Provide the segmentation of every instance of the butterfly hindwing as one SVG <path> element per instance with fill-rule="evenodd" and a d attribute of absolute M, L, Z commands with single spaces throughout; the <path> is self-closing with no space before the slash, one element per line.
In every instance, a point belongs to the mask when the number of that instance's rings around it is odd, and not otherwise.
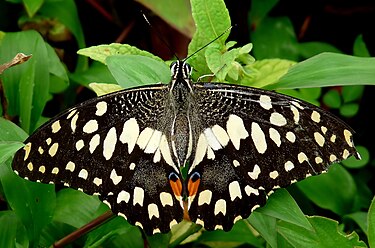
<path fill-rule="evenodd" d="M 308 176 L 322 173 L 327 169 L 328 165 L 345 159 L 350 155 L 357 154 L 352 141 L 352 130 L 344 123 L 325 111 L 317 107 L 299 100 L 273 92 L 250 88 L 223 84 L 206 84 L 194 84 L 196 94 L 200 96 L 196 103 L 202 121 L 206 127 L 201 138 L 204 142 L 199 141 L 196 148 L 205 150 L 205 156 L 197 161 L 196 156 L 192 158 L 189 175 L 199 172 L 200 178 L 200 186 L 188 212 L 192 220 L 202 224 L 207 230 L 218 229 L 230 230 L 234 222 L 242 218 L 247 218 L 254 208 L 264 205 L 268 195 L 278 188 L 287 186 Z"/>
<path fill-rule="evenodd" d="M 181 221 L 183 211 L 173 194 L 168 182 L 168 175 L 175 170 L 172 166 L 166 163 L 158 148 L 163 132 L 164 127 L 168 128 L 168 122 L 164 122 L 162 127 L 158 124 L 164 111 L 164 97 L 167 91 L 167 86 L 157 85 L 150 87 L 121 91 L 90 100 L 69 110 L 48 122 L 44 125 L 25 141 L 26 146 L 16 153 L 13 166 L 20 176 L 26 177 L 30 180 L 48 183 L 62 183 L 67 186 L 81 190 L 86 193 L 98 195 L 113 211 L 126 218 L 132 224 L 142 226 L 146 233 L 165 232 L 169 231 L 171 225 Z M 150 139 L 154 140 L 148 147 Z"/>

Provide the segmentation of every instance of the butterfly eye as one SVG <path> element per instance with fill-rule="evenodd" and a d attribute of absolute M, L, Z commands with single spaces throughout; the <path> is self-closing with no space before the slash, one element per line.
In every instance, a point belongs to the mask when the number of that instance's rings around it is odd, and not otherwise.
<path fill-rule="evenodd" d="M 169 175 L 168 179 L 174 182 L 177 182 L 175 181 L 179 180 L 179 178 L 177 174 L 173 172 L 172 171 Z"/>
<path fill-rule="evenodd" d="M 201 178 L 200 174 L 198 172 L 194 172 L 190 177 L 190 180 L 193 182 L 195 182 Z"/>

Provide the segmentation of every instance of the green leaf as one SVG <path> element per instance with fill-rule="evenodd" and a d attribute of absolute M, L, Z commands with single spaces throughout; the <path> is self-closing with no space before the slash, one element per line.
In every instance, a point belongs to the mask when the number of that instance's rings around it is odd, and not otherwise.
<path fill-rule="evenodd" d="M 332 165 L 327 173 L 317 176 L 313 176 L 306 179 L 297 183 L 297 185 L 302 192 L 312 201 L 321 208 L 328 209 L 338 214 L 342 215 L 351 212 L 354 202 L 355 197 L 357 193 L 356 185 L 352 177 L 342 166 L 336 164 Z"/>
<path fill-rule="evenodd" d="M 334 89 L 332 89 L 330 90 L 324 94 L 323 99 L 324 104 L 331 108 L 339 108 L 341 105 L 341 99 L 340 95 L 338 91 Z"/>
<path fill-rule="evenodd" d="M 44 2 L 44 0 L 23 0 L 23 3 L 29 17 L 33 17 L 35 14 L 37 12 Z"/>
<path fill-rule="evenodd" d="M 226 247 L 236 247 L 240 246 L 244 244 L 248 244 L 252 247 L 264 247 L 261 241 L 256 235 L 254 230 L 247 221 L 241 220 L 236 223 L 231 231 L 225 232 L 220 230 L 209 232 L 203 232 L 199 237 L 197 241 L 202 244 L 211 247 L 217 247 L 215 248 L 221 247 L 225 248 Z"/>
<path fill-rule="evenodd" d="M 242 81 L 244 85 L 253 87 L 262 88 L 268 85 L 276 83 L 295 63 L 295 62 L 287 60 L 279 59 L 265 59 L 261 60 L 258 60 L 250 65 L 246 66 L 246 69 L 250 70 L 249 80 L 244 80 Z"/>
<path fill-rule="evenodd" d="M 87 87 L 91 82 L 97 83 L 116 84 L 116 80 L 114 79 L 107 66 L 99 62 L 95 61 L 93 61 L 88 69 L 83 72 L 78 72 L 70 74 L 70 79 L 82 85 Z"/>
<path fill-rule="evenodd" d="M 29 247 L 28 238 L 27 240 L 26 232 L 25 228 L 17 216 L 13 211 L 0 211 L 0 247 Z"/>
<path fill-rule="evenodd" d="M 358 113 L 359 109 L 359 104 L 355 103 L 346 103 L 348 104 L 343 104 L 340 108 L 340 115 L 348 118 L 352 117 Z"/>
<path fill-rule="evenodd" d="M 350 219 L 354 221 L 362 230 L 366 235 L 368 235 L 367 231 L 368 227 L 367 220 L 368 213 L 366 212 L 355 212 L 344 216 L 344 219 Z"/>
<path fill-rule="evenodd" d="M 12 122 L 1 117 L 0 118 L 0 141 L 17 141 L 21 142 L 25 140 L 27 137 L 28 136 L 26 132 L 25 134 L 25 131 Z"/>
<path fill-rule="evenodd" d="M 337 53 L 342 53 L 342 51 L 341 51 L 332 45 L 328 43 L 320 42 L 304 42 L 298 44 L 298 48 L 300 55 L 304 58 L 309 58 L 313 56 L 317 55 L 320 53 L 326 52 Z"/>
<path fill-rule="evenodd" d="M 354 43 L 353 52 L 353 53 L 355 56 L 364 57 L 371 57 L 371 56 L 363 39 L 362 33 L 361 35 L 358 35 Z"/>
<path fill-rule="evenodd" d="M 0 164 L 2 164 L 7 160 L 13 156 L 13 155 L 16 151 L 24 146 L 25 145 L 21 142 L 7 141 L 8 142 L 0 141 Z"/>
<path fill-rule="evenodd" d="M 251 5 L 249 17 L 250 22 L 251 26 L 255 27 L 256 28 L 258 26 L 262 19 L 266 17 L 267 15 L 279 1 L 280 0 L 253 0 L 252 2 L 251 0 Z"/>
<path fill-rule="evenodd" d="M 31 247 L 39 243 L 40 235 L 43 228 L 51 221 L 53 212 L 55 207 L 55 191 L 53 185 L 49 185 L 27 181 L 17 176 L 10 168 L 10 163 L 9 159 L 5 165 L 0 166 L 0 178 L 8 204 L 20 219 L 26 228 L 31 245 Z"/>
<path fill-rule="evenodd" d="M 363 247 L 367 247 L 363 241 L 359 241 L 358 235 L 354 232 L 350 234 L 346 234 L 340 231 L 337 222 L 327 218 L 316 216 L 314 217 L 309 217 L 308 219 L 313 228 L 314 231 L 309 231 L 301 228 L 290 223 L 284 222 L 280 222 L 278 226 L 278 232 L 294 247 L 315 248 L 338 247 L 342 248 Z"/>
<path fill-rule="evenodd" d="M 274 217 L 281 220 L 295 224 L 306 229 L 312 229 L 312 227 L 299 207 L 292 197 L 290 195 L 286 189 L 279 189 L 274 193 L 272 194 L 268 200 L 265 208 L 260 208 L 257 212 Z"/>
<path fill-rule="evenodd" d="M 156 1 L 150 0 L 135 0 L 142 4 L 164 20 L 170 25 L 179 31 L 187 37 L 191 38 L 193 36 L 195 29 L 194 23 L 191 12 L 190 4 L 190 0 L 182 0 L 178 1 L 170 0 L 160 0 Z"/>
<path fill-rule="evenodd" d="M 289 70 L 287 74 L 280 78 L 279 82 L 267 88 L 270 89 L 300 88 L 313 87 L 319 87 L 343 85 L 375 85 L 375 58 L 363 58 L 346 55 L 330 53 L 322 53 L 295 65 Z"/>
<path fill-rule="evenodd" d="M 368 211 L 368 215 L 367 219 L 368 227 L 367 234 L 368 232 L 368 239 L 369 247 L 375 247 L 375 196 L 372 200 L 371 204 Z"/>
<path fill-rule="evenodd" d="M 357 158 L 351 157 L 341 162 L 342 164 L 348 168 L 354 169 L 358 169 L 363 167 L 369 163 L 370 158 L 370 154 L 367 148 L 362 146 L 356 146 L 356 148 L 359 153 L 361 157 L 361 160 L 359 160 L 355 159 Z"/>
<path fill-rule="evenodd" d="M 257 211 L 254 211 L 250 216 L 248 219 L 249 223 L 256 229 L 267 242 L 271 247 L 276 248 L 277 246 L 277 231 L 276 218 L 261 213 Z"/>
<path fill-rule="evenodd" d="M 46 45 L 48 60 L 50 76 L 50 85 L 49 92 L 52 93 L 59 93 L 66 89 L 68 87 L 69 83 L 69 79 L 67 73 L 67 71 L 54 50 L 47 42 Z"/>
<path fill-rule="evenodd" d="M 191 0 L 191 5 L 193 18 L 196 26 L 196 31 L 189 45 L 188 52 L 189 56 L 195 52 L 214 40 L 216 38 L 223 34 L 224 35 L 214 42 L 225 48 L 225 41 L 229 35 L 229 32 L 226 32 L 231 26 L 230 18 L 229 13 L 225 6 L 224 0 L 215 0 L 209 1 L 195 0 Z M 210 72 L 206 64 L 204 54 L 202 53 L 198 53 L 189 59 L 189 63 L 193 65 L 196 71 L 201 75 L 210 74 Z"/>
<path fill-rule="evenodd" d="M 253 52 L 254 56 L 257 60 L 266 59 L 276 58 L 296 61 L 299 59 L 298 50 L 298 44 L 297 39 L 295 35 L 293 26 L 289 18 L 285 17 L 267 17 L 262 20 L 251 34 L 252 40 L 254 47 Z"/>
<path fill-rule="evenodd" d="M 4 89 L 8 103 L 8 114 L 12 116 L 16 116 L 21 114 L 20 119 L 26 123 L 20 123 L 25 131 L 29 132 L 35 129 L 38 121 L 41 115 L 45 105 L 49 98 L 49 60 L 46 45 L 42 37 L 35 31 L 32 30 L 20 32 L 12 33 L 7 33 L 0 48 L 0 64 L 11 59 L 16 53 L 21 52 L 34 55 L 26 63 L 7 69 L 2 75 Z"/>
<path fill-rule="evenodd" d="M 124 88 L 128 88 L 142 85 L 146 85 L 158 83 L 168 83 L 170 80 L 170 71 L 166 64 L 150 58 L 148 57 L 137 55 L 114 55 L 107 58 L 106 62 L 110 71 L 116 80 L 118 84 Z"/>
<path fill-rule="evenodd" d="M 77 41 L 79 49 L 86 46 L 84 38 L 84 33 L 81 26 L 79 19 L 77 8 L 74 0 L 55 0 L 53 1 L 45 1 L 40 9 L 40 13 L 45 16 L 49 17 L 53 19 L 57 19 L 69 29 L 73 34 Z M 76 69 L 79 71 L 86 69 L 88 65 L 88 61 L 87 58 L 80 56 L 78 59 Z"/>
<path fill-rule="evenodd" d="M 89 83 L 89 87 L 99 96 L 107 94 L 118 91 L 123 89 L 122 87 L 116 84 L 109 84 L 99 83 L 101 84 L 95 83 L 91 83 L 90 85 Z"/>
<path fill-rule="evenodd" d="M 111 43 L 113 44 L 105 45 L 101 45 L 89 47 L 88 48 L 80 49 L 77 53 L 81 55 L 87 56 L 94 60 L 98 61 L 106 65 L 106 61 L 107 57 L 114 55 L 140 55 L 151 58 L 158 61 L 163 62 L 164 62 L 162 59 L 146 51 L 141 50 L 133 46 L 127 45 L 128 44 Z"/>
<path fill-rule="evenodd" d="M 358 100 L 361 98 L 364 92 L 365 86 L 363 85 L 357 85 L 353 86 L 346 86 L 342 87 L 342 95 L 344 102 L 345 103 L 346 103 Z"/>

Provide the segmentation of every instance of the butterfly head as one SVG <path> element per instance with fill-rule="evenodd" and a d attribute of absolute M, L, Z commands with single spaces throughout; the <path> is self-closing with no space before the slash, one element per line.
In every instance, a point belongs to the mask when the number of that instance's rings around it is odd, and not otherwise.
<path fill-rule="evenodd" d="M 172 79 L 176 80 L 180 79 L 185 80 L 190 79 L 192 68 L 187 62 L 179 60 L 177 60 L 170 65 L 171 75 L 172 75 Z"/>

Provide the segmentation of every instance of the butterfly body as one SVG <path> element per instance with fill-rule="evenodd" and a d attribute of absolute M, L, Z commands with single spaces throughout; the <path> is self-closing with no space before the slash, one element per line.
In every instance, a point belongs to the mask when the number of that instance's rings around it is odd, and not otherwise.
<path fill-rule="evenodd" d="M 306 177 L 324 172 L 330 164 L 343 160 L 352 155 L 359 157 L 353 144 L 351 128 L 329 113 L 317 107 L 294 98 L 268 91 L 240 86 L 215 83 L 193 83 L 190 78 L 191 67 L 183 61 L 178 61 L 171 65 L 172 79 L 170 85 L 153 85 L 120 91 L 96 98 L 75 106 L 45 124 L 25 141 L 25 147 L 17 152 L 12 165 L 22 178 L 47 183 L 61 183 L 89 194 L 97 195 L 116 213 L 130 222 L 143 228 L 147 234 L 166 232 L 185 217 L 209 230 L 222 229 L 229 231 L 237 220 L 248 217 L 253 210 L 265 204 L 267 198 L 275 189 L 287 186 Z M 186 165 L 188 174 L 183 175 L 181 171 Z"/>

